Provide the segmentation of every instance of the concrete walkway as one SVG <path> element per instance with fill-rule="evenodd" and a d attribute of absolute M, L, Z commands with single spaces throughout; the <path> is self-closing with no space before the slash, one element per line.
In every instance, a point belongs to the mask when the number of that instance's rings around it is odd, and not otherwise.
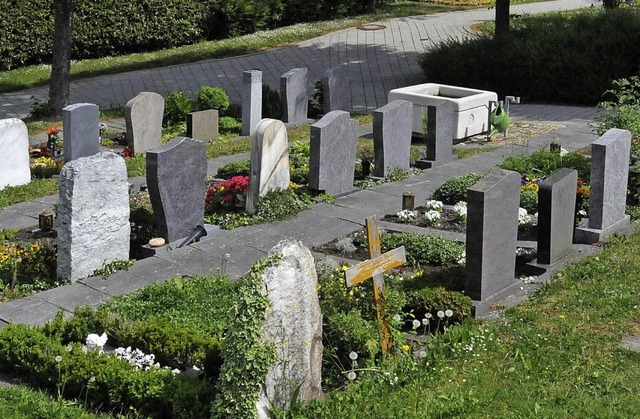
<path fill-rule="evenodd" d="M 350 72 L 353 111 L 372 111 L 386 104 L 388 92 L 393 89 L 421 82 L 423 77 L 418 61 L 418 56 L 437 43 L 451 38 L 458 39 L 474 36 L 470 29 L 471 24 L 495 19 L 495 10 L 484 8 L 386 20 L 375 23 L 385 26 L 379 30 L 345 29 L 296 44 L 235 58 L 205 60 L 200 62 L 78 80 L 71 83 L 70 103 L 95 103 L 102 109 L 122 106 L 141 91 L 153 91 L 164 95 L 177 89 L 194 98 L 202 85 L 222 86 L 228 92 L 233 103 L 241 103 L 242 71 L 256 68 L 263 71 L 263 81 L 272 88 L 278 89 L 280 76 L 291 68 L 308 66 L 310 82 L 320 79 L 326 69 L 339 64 L 347 64 Z M 33 104 L 33 96 L 43 101 L 48 95 L 48 85 L 23 91 L 0 95 L 0 119 L 13 117 L 24 118 Z M 511 6 L 511 13 L 518 14 L 574 9 L 599 4 L 594 0 L 559 0 Z"/>
<path fill-rule="evenodd" d="M 542 136 L 468 158 L 452 162 L 400 182 L 385 184 L 366 190 L 360 190 L 340 198 L 334 204 L 322 203 L 314 205 L 291 220 L 216 232 L 205 237 L 200 242 L 184 248 L 176 249 L 136 262 L 130 270 L 119 272 L 107 278 L 97 277 L 85 279 L 73 284 L 46 291 L 22 299 L 0 304 L 0 329 L 10 321 L 28 324 L 42 324 L 51 319 L 61 309 L 71 313 L 75 307 L 87 305 L 96 307 L 110 300 L 113 296 L 128 293 L 152 283 L 159 283 L 179 274 L 207 274 L 213 272 L 223 272 L 234 278 L 242 276 L 256 259 L 264 256 L 277 242 L 286 237 L 297 238 L 310 247 L 317 246 L 362 228 L 366 217 L 394 214 L 401 209 L 401 197 L 403 192 L 415 193 L 417 206 L 421 204 L 447 179 L 468 173 L 489 171 L 509 153 L 529 153 L 546 146 L 558 136 L 564 149 L 573 150 L 585 147 L 597 138 L 588 125 L 593 120 L 594 108 L 539 105 L 513 105 L 512 112 L 513 120 L 524 119 L 530 121 L 554 122 L 562 127 Z M 48 197 L 16 205 L 0 211 L 0 229 L 37 225 L 37 213 L 51 208 L 58 197 Z M 210 161 L 210 167 L 217 167 L 219 160 Z M 143 179 L 135 178 L 131 182 L 139 182 Z"/>

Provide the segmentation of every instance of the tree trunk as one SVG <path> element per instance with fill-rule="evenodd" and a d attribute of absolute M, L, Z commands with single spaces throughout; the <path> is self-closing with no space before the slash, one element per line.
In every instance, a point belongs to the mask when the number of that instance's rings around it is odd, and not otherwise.
<path fill-rule="evenodd" d="M 55 22 L 52 55 L 52 68 L 49 95 L 51 112 L 56 116 L 62 115 L 62 109 L 68 105 L 69 97 L 70 72 L 72 30 L 72 22 L 73 0 L 54 0 L 54 9 Z"/>
<path fill-rule="evenodd" d="M 498 38 L 506 35 L 509 31 L 509 14 L 510 0 L 496 0 L 495 13 L 495 37 Z"/>

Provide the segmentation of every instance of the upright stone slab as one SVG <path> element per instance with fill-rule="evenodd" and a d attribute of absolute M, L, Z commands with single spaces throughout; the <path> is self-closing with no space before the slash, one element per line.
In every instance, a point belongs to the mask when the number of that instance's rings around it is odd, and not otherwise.
<path fill-rule="evenodd" d="M 246 211 L 251 214 L 255 213 L 257 206 L 260 197 L 266 194 L 269 190 L 289 188 L 290 181 L 289 162 L 287 129 L 281 121 L 266 118 L 260 121 L 253 136 L 250 165 L 251 169 L 246 202 Z"/>
<path fill-rule="evenodd" d="M 332 195 L 339 195 L 353 190 L 357 136 L 356 131 L 358 125 L 357 121 L 350 119 L 349 113 L 344 111 L 333 111 L 328 113 L 319 121 L 311 126 L 310 139 L 310 156 L 309 185 L 312 189 L 319 190 Z"/>
<path fill-rule="evenodd" d="M 142 153 L 161 146 L 162 126 L 162 122 L 164 111 L 164 99 L 160 94 L 152 92 L 141 92 L 127 103 L 125 107 L 125 118 L 127 133 L 128 144 L 133 154 Z"/>
<path fill-rule="evenodd" d="M 205 202 L 207 160 L 204 143 L 185 137 L 176 137 L 162 147 L 147 152 L 146 173 L 147 183 L 159 235 L 165 238 L 169 243 L 188 236 L 196 226 L 203 223 Z"/>
<path fill-rule="evenodd" d="M 465 291 L 474 301 L 477 316 L 482 316 L 487 312 L 490 305 L 507 296 L 515 290 L 519 284 L 515 277 L 516 246 L 521 176 L 516 172 L 501 170 L 494 170 L 468 190 L 466 245 L 466 276 Z"/>
<path fill-rule="evenodd" d="M 411 102 L 403 100 L 396 100 L 374 111 L 373 118 L 373 132 L 375 163 L 374 176 L 379 177 L 386 177 L 389 173 L 395 169 L 409 170 L 410 160 L 412 109 L 413 105 Z"/>
<path fill-rule="evenodd" d="M 540 184 L 538 194 L 537 261 L 541 264 L 553 264 L 571 253 L 575 220 L 577 170 L 562 168 L 554 173 Z"/>
<path fill-rule="evenodd" d="M 458 158 L 452 153 L 455 125 L 455 106 L 452 102 L 444 101 L 435 104 L 427 106 L 426 143 L 426 159 L 416 161 L 416 167 L 427 169 L 438 166 Z"/>
<path fill-rule="evenodd" d="M 123 158 L 114 153 L 107 152 L 95 154 L 89 157 L 80 157 L 66 164 L 60 174 L 58 209 L 58 241 L 57 272 L 58 278 L 68 278 L 73 282 L 89 275 L 104 264 L 118 260 L 128 260 L 130 237 L 128 181 L 125 163 Z"/>
<path fill-rule="evenodd" d="M 78 158 L 91 156 L 99 152 L 100 146 L 99 119 L 99 108 L 96 104 L 82 103 L 78 103 L 63 108 L 63 131 L 64 151 L 65 161 L 69 162 Z"/>
<path fill-rule="evenodd" d="M 258 70 L 249 70 L 243 72 L 242 110 L 242 124 L 241 133 L 245 136 L 253 136 L 257 126 L 262 117 L 262 72 Z"/>
<path fill-rule="evenodd" d="M 31 178 L 29 158 L 29 151 L 28 132 L 26 124 L 19 119 L 12 118 L 0 120 L 0 191 L 8 186 L 16 186 L 26 184 L 30 182 Z"/>
<path fill-rule="evenodd" d="M 602 240 L 617 230 L 625 228 L 630 225 L 630 216 L 625 214 L 631 140 L 631 133 L 627 130 L 613 128 L 608 131 L 592 144 L 591 163 L 589 217 L 587 224 L 576 229 L 575 240 L 580 243 L 594 243 Z"/>
<path fill-rule="evenodd" d="M 278 360 L 270 367 L 257 404 L 258 418 L 271 418 L 269 406 L 271 402 L 280 409 L 288 410 L 293 393 L 299 388 L 298 400 L 302 402 L 322 398 L 321 375 L 323 346 L 322 341 L 322 319 L 317 292 L 317 277 L 312 253 L 299 241 L 286 238 L 271 250 L 270 254 L 282 254 L 282 260 L 272 267 L 266 269 L 262 276 L 266 293 L 270 301 L 270 310 L 265 313 L 265 320 L 263 324 L 263 335 L 267 341 L 273 343 L 278 355 Z"/>
<path fill-rule="evenodd" d="M 218 139 L 219 137 L 219 110 L 211 109 L 189 113 L 187 116 L 187 132 L 186 136 L 193 139 L 205 142 Z"/>
<path fill-rule="evenodd" d="M 308 68 L 294 68 L 285 73 L 281 76 L 280 93 L 283 122 L 293 125 L 293 126 L 303 124 L 307 121 L 308 107 Z"/>
<path fill-rule="evenodd" d="M 347 111 L 351 111 L 352 104 L 350 79 L 347 65 L 339 65 L 327 69 L 323 75 L 322 82 L 324 97 L 324 109 L 325 113 L 337 110 Z"/>

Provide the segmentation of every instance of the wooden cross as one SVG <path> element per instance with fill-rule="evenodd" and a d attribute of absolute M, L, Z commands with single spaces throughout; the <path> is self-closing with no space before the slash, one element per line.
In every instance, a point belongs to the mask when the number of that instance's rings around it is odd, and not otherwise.
<path fill-rule="evenodd" d="M 381 346 L 382 354 L 385 355 L 391 346 L 389 325 L 383 315 L 384 293 L 384 272 L 407 263 L 404 246 L 392 250 L 381 255 L 380 239 L 377 219 L 373 217 L 366 218 L 366 226 L 370 259 L 348 268 L 345 272 L 346 284 L 349 287 L 356 285 L 370 278 L 373 278 L 373 283 L 374 299 L 376 307 L 376 316 L 379 324 L 381 337 Z"/>

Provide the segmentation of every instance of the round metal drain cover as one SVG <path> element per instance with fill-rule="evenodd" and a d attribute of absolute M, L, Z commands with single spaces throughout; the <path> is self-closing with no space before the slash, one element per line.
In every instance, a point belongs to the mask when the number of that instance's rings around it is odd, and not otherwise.
<path fill-rule="evenodd" d="M 378 30 L 382 30 L 386 28 L 386 26 L 379 24 L 364 24 L 356 27 L 356 28 L 360 30 L 373 31 Z"/>

